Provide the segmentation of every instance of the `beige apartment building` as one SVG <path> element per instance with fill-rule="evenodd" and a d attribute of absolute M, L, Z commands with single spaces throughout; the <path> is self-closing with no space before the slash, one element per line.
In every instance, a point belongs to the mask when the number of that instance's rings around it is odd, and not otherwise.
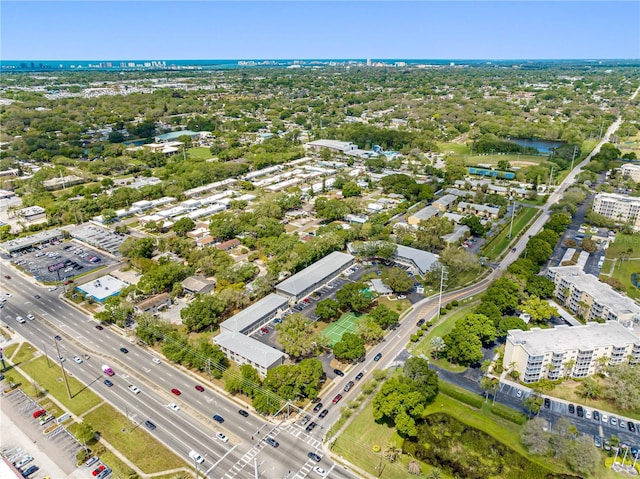
<path fill-rule="evenodd" d="M 634 364 L 640 362 L 640 336 L 617 322 L 597 323 L 593 322 L 583 326 L 560 326 L 550 329 L 533 328 L 529 331 L 515 330 L 508 331 L 503 363 L 504 368 L 517 371 L 523 383 L 533 383 L 545 378 L 555 380 L 564 377 L 582 378 L 595 374 L 607 365 L 619 364 L 628 361 Z"/>
<path fill-rule="evenodd" d="M 627 325 L 640 322 L 640 307 L 632 299 L 619 293 L 606 283 L 602 283 L 594 276 L 586 273 L 579 267 L 573 266 L 550 267 L 547 273 L 548 279 L 552 280 L 555 286 L 554 295 L 558 298 L 559 302 L 575 314 L 589 321 L 603 320 L 623 322 Z"/>
<path fill-rule="evenodd" d="M 628 163 L 621 166 L 621 173 L 623 177 L 630 179 L 636 182 L 640 182 L 640 165 Z"/>
<path fill-rule="evenodd" d="M 620 223 L 630 223 L 636 229 L 640 229 L 640 197 L 632 197 L 620 194 L 610 193 L 598 193 L 595 197 L 595 199 L 591 209 L 595 212 Z"/>

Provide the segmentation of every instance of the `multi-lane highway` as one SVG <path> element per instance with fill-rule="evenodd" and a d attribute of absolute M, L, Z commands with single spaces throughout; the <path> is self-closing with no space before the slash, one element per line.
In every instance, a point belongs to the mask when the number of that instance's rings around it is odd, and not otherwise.
<path fill-rule="evenodd" d="M 215 390 L 206 382 L 161 360 L 157 363 L 153 361 L 155 355 L 107 328 L 101 331 L 96 328 L 97 323 L 58 298 L 59 291 L 50 292 L 45 288 L 38 288 L 15 272 L 11 279 L 4 282 L 1 294 L 8 292 L 12 295 L 0 311 L 0 320 L 55 360 L 57 343 L 66 371 L 88 386 L 130 418 L 134 427 L 146 428 L 145 421 L 150 420 L 157 428 L 147 431 L 190 463 L 189 452 L 195 449 L 206 461 L 198 466 L 200 471 L 209 477 L 242 478 L 254 478 L 255 464 L 263 477 L 306 477 L 318 463 L 308 457 L 307 452 L 315 452 L 323 457 L 320 428 L 310 434 L 304 431 L 304 427 L 291 421 L 276 423 L 268 422 L 251 410 L 246 418 L 238 412 L 247 409 Z M 336 478 L 350 478 L 355 477 L 342 468 L 336 468 L 327 457 L 318 464 Z M 109 378 L 114 385 L 110 387 L 104 383 L 103 365 L 109 365 L 117 374 Z M 263 442 L 267 435 L 278 439 L 279 447 L 275 448 Z M 89 355 L 80 365 L 72 360 L 75 356 Z M 229 437 L 228 443 L 215 438 L 218 431 Z M 129 384 L 140 388 L 140 394 L 135 394 L 128 389 Z M 220 424 L 211 418 L 215 414 L 220 415 L 225 421 Z M 25 318 L 26 323 L 18 323 L 16 316 Z M 195 385 L 203 385 L 204 391 L 197 391 Z M 177 396 L 170 391 L 175 388 L 182 394 Z M 168 406 L 173 403 L 180 408 L 176 411 Z M 26 319 L 29 314 L 34 314 L 35 320 Z M 123 346 L 127 353 L 120 351 Z"/>

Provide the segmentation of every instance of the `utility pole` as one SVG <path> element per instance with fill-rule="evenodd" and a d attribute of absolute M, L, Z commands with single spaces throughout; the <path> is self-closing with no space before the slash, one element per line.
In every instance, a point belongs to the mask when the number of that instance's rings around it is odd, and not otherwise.
<path fill-rule="evenodd" d="M 446 271 L 446 267 L 443 265 L 441 268 L 441 278 L 440 285 L 439 298 L 438 305 L 437 320 L 441 319 L 440 318 L 440 313 L 442 302 L 442 300 L 443 286 L 446 279 L 447 272 Z"/>
<path fill-rule="evenodd" d="M 72 394 L 71 396 L 70 388 L 68 383 L 68 379 L 66 373 L 63 363 L 61 359 L 58 342 L 54 339 L 59 362 L 63 373 L 63 376 L 65 384 L 69 397 L 70 401 L 72 398 Z"/>
<path fill-rule="evenodd" d="M 572 159 L 570 170 L 571 171 L 573 170 L 575 158 L 577 153 L 577 146 L 578 145 L 574 146 L 574 150 L 573 154 Z"/>
<path fill-rule="evenodd" d="M 513 223 L 515 208 L 515 202 L 512 198 L 511 205 L 511 214 L 510 227 L 508 237 L 508 239 L 511 239 L 512 235 L 512 231 Z"/>
<path fill-rule="evenodd" d="M 47 353 L 46 346 L 45 342 L 43 340 L 43 348 L 47 362 L 49 369 L 51 366 L 51 364 Z"/>

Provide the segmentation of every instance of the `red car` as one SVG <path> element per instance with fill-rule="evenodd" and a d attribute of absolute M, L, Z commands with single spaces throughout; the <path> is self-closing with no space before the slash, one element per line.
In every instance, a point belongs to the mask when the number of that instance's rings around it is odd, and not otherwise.
<path fill-rule="evenodd" d="M 195 388 L 197 390 L 200 392 L 204 392 L 204 387 L 200 385 L 196 385 Z"/>
<path fill-rule="evenodd" d="M 8 275 L 3 276 L 5 277 L 5 279 L 9 280 L 12 278 L 10 277 L 12 276 Z"/>
<path fill-rule="evenodd" d="M 96 476 L 106 469 L 106 466 L 104 465 L 100 465 L 100 466 L 93 471 L 92 470 L 92 475 L 95 476 Z"/>
<path fill-rule="evenodd" d="M 38 409 L 40 410 L 36 410 L 33 414 L 33 418 L 37 418 L 45 414 L 46 412 L 46 410 L 44 409 Z"/>
<path fill-rule="evenodd" d="M 337 394 L 332 401 L 333 404 L 336 404 L 341 400 L 343 396 L 341 394 Z"/>
<path fill-rule="evenodd" d="M 178 389 L 175 388 L 171 389 L 171 391 L 174 395 L 178 396 L 181 395 L 181 391 Z"/>

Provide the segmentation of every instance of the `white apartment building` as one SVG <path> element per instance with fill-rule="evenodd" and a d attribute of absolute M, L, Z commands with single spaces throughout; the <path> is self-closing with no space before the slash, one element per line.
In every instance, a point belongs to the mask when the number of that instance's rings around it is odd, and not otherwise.
<path fill-rule="evenodd" d="M 595 212 L 620 223 L 631 223 L 635 229 L 640 229 L 640 197 L 632 197 L 620 194 L 608 193 L 598 193 L 595 197 L 595 199 L 591 209 Z"/>
<path fill-rule="evenodd" d="M 621 172 L 623 177 L 630 179 L 636 182 L 640 182 L 640 165 L 628 163 L 621 166 Z"/>
<path fill-rule="evenodd" d="M 607 284 L 599 281 L 595 276 L 585 273 L 579 266 L 560 266 L 548 268 L 547 276 L 555 285 L 554 294 L 562 304 L 575 314 L 583 317 L 588 321 L 603 319 L 607 321 L 616 321 L 631 324 L 640 322 L 640 307 L 632 299 L 619 293 Z"/>
<path fill-rule="evenodd" d="M 579 326 L 560 326 L 550 329 L 533 328 L 529 331 L 513 330 L 508 332 L 503 363 L 504 368 L 513 367 L 520 375 L 520 379 L 525 383 L 533 383 L 545 378 L 552 380 L 568 377 L 580 378 L 595 374 L 607 365 L 618 364 L 629 361 L 634 364 L 640 362 L 640 336 L 616 321 L 606 323 L 591 323 Z"/>

